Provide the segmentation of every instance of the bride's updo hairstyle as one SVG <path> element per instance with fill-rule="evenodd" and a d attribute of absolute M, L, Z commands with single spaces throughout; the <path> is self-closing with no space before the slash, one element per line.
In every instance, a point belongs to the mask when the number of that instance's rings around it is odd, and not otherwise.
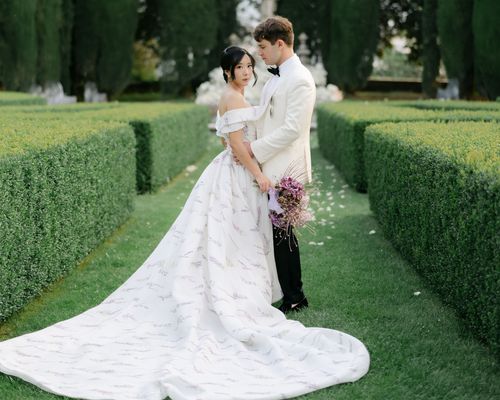
<path fill-rule="evenodd" d="M 225 72 L 229 70 L 230 72 L 231 79 L 235 79 L 234 71 L 236 66 L 241 62 L 242 58 L 246 55 L 250 58 L 252 64 L 253 70 L 254 82 L 253 87 L 257 81 L 257 75 L 255 72 L 255 59 L 248 51 L 243 48 L 236 46 L 230 46 L 223 50 L 221 56 L 220 65 L 222 69 L 224 79 L 227 84 L 228 78 Z"/>

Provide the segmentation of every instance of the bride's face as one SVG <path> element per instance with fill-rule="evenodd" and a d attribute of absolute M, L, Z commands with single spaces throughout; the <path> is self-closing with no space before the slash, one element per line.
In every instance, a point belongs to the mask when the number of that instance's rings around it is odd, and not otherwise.
<path fill-rule="evenodd" d="M 253 76 L 253 68 L 251 60 L 249 56 L 245 54 L 238 64 L 234 67 L 234 79 L 232 83 L 240 87 L 248 85 Z"/>

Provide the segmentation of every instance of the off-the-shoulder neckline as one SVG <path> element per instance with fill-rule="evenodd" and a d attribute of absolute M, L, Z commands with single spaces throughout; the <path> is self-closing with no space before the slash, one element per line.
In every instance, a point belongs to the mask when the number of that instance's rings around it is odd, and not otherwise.
<path fill-rule="evenodd" d="M 251 106 L 247 107 L 244 107 L 228 110 L 223 114 L 221 116 L 219 110 L 217 110 L 217 115 L 221 118 L 225 116 L 226 114 L 231 113 L 238 112 L 242 110 L 247 110 L 252 109 L 257 107 L 259 106 Z"/>

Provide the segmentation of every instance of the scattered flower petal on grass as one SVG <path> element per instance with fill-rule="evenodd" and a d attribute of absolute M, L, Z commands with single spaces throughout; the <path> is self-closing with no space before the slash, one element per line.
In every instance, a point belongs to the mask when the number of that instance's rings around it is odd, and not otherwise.
<path fill-rule="evenodd" d="M 186 171 L 189 172 L 194 172 L 197 168 L 197 166 L 195 165 L 190 165 L 186 167 Z"/>
<path fill-rule="evenodd" d="M 371 235 L 376 233 L 376 231 L 374 230 L 372 230 L 368 233 Z"/>
<path fill-rule="evenodd" d="M 341 208 L 345 208 L 345 206 L 341 204 L 338 206 Z"/>
<path fill-rule="evenodd" d="M 417 291 L 413 293 L 415 297 L 416 296 L 418 296 L 422 293 L 419 291 Z"/>

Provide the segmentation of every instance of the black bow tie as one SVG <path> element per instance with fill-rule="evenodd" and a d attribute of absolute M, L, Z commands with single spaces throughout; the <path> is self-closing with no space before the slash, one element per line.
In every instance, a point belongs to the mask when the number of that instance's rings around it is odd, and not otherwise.
<path fill-rule="evenodd" d="M 274 75 L 280 76 L 279 69 L 279 67 L 275 67 L 277 68 L 270 67 L 269 69 L 268 67 L 268 71 Z"/>

